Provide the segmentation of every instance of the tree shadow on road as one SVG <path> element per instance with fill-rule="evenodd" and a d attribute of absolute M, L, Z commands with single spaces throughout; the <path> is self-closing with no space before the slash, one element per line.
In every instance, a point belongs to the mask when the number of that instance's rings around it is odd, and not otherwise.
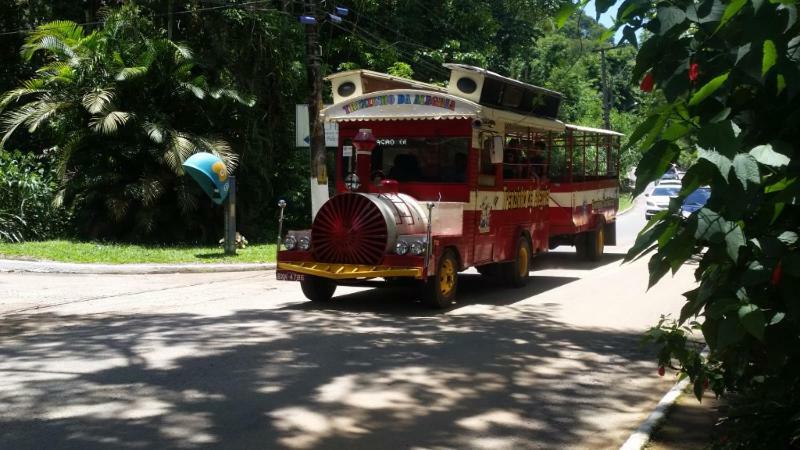
<path fill-rule="evenodd" d="M 590 261 L 581 258 L 573 252 L 563 251 L 565 252 L 550 252 L 536 257 L 533 261 L 533 270 L 558 269 L 581 270 L 592 270 L 601 266 L 622 261 L 625 256 L 625 252 L 611 251 L 607 248 L 605 253 L 601 256 L 600 261 Z"/>
<path fill-rule="evenodd" d="M 502 291 L 502 299 L 476 275 L 463 280 L 468 303 L 492 309 L 478 313 L 463 309 L 446 315 L 428 313 L 400 290 L 387 290 L 379 302 L 364 293 L 347 294 L 323 309 L 307 304 L 283 309 L 245 310 L 219 317 L 177 313 L 84 316 L 47 313 L 5 315 L 0 326 L 0 428 L 0 448 L 346 448 L 350 449 L 475 448 L 585 447 L 592 448 L 619 446 L 619 437 L 605 428 L 603 416 L 633 414 L 652 402 L 651 386 L 639 381 L 655 373 L 649 350 L 638 347 L 639 334 L 601 329 L 568 327 L 553 318 L 556 304 L 517 300 L 568 282 L 569 278 L 549 280 L 535 276 L 529 288 Z M 611 388 L 626 383 L 626 389 Z"/>

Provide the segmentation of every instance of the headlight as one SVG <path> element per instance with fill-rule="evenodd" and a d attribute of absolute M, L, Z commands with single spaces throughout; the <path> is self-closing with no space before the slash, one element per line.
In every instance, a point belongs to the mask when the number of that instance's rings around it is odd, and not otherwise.
<path fill-rule="evenodd" d="M 681 214 L 683 218 L 688 218 L 690 217 L 692 213 L 689 211 L 685 210 L 681 210 Z"/>
<path fill-rule="evenodd" d="M 425 243 L 420 241 L 413 241 L 410 246 L 410 253 L 416 256 L 422 255 L 425 251 Z"/>
<path fill-rule="evenodd" d="M 655 203 L 651 202 L 652 201 L 647 201 L 646 204 L 648 206 L 654 207 L 656 206 Z"/>
<path fill-rule="evenodd" d="M 310 247 L 310 238 L 307 236 L 303 236 L 298 240 L 297 245 L 298 249 L 303 251 L 307 251 Z"/>
<path fill-rule="evenodd" d="M 404 255 L 408 253 L 409 249 L 409 245 L 404 241 L 398 241 L 396 244 L 395 248 L 395 252 L 399 255 Z"/>
<path fill-rule="evenodd" d="M 344 184 L 348 191 L 354 191 L 358 190 L 361 186 L 360 180 L 358 176 L 354 173 L 348 173 L 344 179 Z"/>
<path fill-rule="evenodd" d="M 287 250 L 294 250 L 297 244 L 297 240 L 295 236 L 293 235 L 290 235 L 286 236 L 283 242 L 284 246 Z"/>

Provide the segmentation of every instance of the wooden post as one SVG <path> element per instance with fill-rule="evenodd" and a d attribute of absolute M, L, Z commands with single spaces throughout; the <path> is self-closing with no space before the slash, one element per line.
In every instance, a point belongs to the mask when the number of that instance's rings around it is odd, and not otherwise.
<path fill-rule="evenodd" d="M 235 206 L 236 200 L 236 176 L 230 176 L 230 188 L 228 196 L 225 202 L 224 236 L 224 253 L 227 255 L 236 255 L 236 210 Z"/>

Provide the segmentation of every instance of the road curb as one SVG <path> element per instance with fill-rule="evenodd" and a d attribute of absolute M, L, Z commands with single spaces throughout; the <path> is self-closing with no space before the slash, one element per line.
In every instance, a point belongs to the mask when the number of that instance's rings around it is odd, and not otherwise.
<path fill-rule="evenodd" d="M 186 264 L 99 264 L 77 263 L 66 263 L 50 261 L 39 261 L 0 259 L 0 272 L 49 273 L 74 274 L 159 274 L 182 273 L 212 273 L 272 270 L 276 268 L 276 263 L 217 264 L 204 264 L 200 263 Z"/>
<path fill-rule="evenodd" d="M 644 448 L 650 440 L 652 434 L 655 429 L 665 418 L 668 411 L 683 393 L 691 380 L 687 377 L 678 382 L 664 395 L 650 414 L 631 435 L 620 448 L 620 450 L 640 450 Z M 707 345 L 701 353 L 701 357 L 705 359 L 708 355 L 709 349 Z"/>
<path fill-rule="evenodd" d="M 674 385 L 661 399 L 655 408 L 620 448 L 620 450 L 641 450 L 648 443 L 655 428 L 665 417 L 668 410 L 682 394 L 690 381 L 687 377 Z"/>
<path fill-rule="evenodd" d="M 627 209 L 626 209 L 617 213 L 616 215 L 617 217 L 628 214 L 630 212 L 635 208 L 641 196 L 638 196 L 632 199 L 631 207 L 630 205 Z"/>

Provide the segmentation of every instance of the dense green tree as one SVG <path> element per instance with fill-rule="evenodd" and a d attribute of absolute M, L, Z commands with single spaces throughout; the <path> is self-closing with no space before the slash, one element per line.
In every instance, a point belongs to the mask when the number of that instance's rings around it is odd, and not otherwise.
<path fill-rule="evenodd" d="M 121 239 L 186 238 L 181 222 L 174 219 L 196 211 L 197 199 L 181 180 L 183 160 L 196 151 L 208 151 L 220 154 L 232 171 L 236 163 L 236 155 L 224 140 L 207 132 L 214 127 L 206 111 L 225 98 L 244 104 L 243 99 L 232 89 L 212 89 L 187 48 L 152 34 L 150 24 L 140 17 L 137 7 L 124 7 L 109 16 L 100 30 L 89 32 L 72 22 L 62 21 L 41 25 L 27 37 L 22 53 L 25 60 L 42 53 L 43 64 L 33 77 L 0 98 L 0 108 L 7 109 L 0 118 L 5 140 L 22 126 L 31 134 L 46 127 L 55 139 L 55 167 L 63 186 L 55 202 L 63 202 L 73 211 L 79 236 Z"/>
<path fill-rule="evenodd" d="M 150 19 L 150 33 L 192 47 L 193 72 L 202 73 L 207 84 L 217 86 L 233 85 L 255 101 L 251 108 L 228 100 L 222 107 L 203 108 L 202 114 L 209 130 L 223 135 L 240 158 L 237 171 L 240 230 L 253 240 L 274 236 L 277 198 L 289 200 L 288 223 L 303 226 L 308 222 L 307 188 L 308 152 L 294 147 L 294 104 L 307 102 L 304 31 L 296 16 L 302 12 L 301 2 L 279 0 L 254 3 L 246 0 L 211 2 L 188 0 L 136 0 L 141 18 Z M 352 11 L 338 24 L 322 20 L 320 35 L 325 73 L 361 67 L 443 84 L 448 74 L 441 62 L 460 62 L 479 66 L 565 92 L 562 119 L 592 126 L 602 126 L 600 66 L 594 39 L 607 31 L 590 18 L 571 19 L 562 30 L 554 30 L 550 18 L 563 2 L 547 0 L 459 0 L 437 1 L 407 0 L 357 0 L 347 3 Z M 103 21 L 119 4 L 111 1 L 56 3 L 40 0 L 12 0 L 11 14 L 0 21 L 3 30 L 30 29 L 50 19 L 69 19 L 76 22 Z M 609 79 L 613 87 L 614 108 L 611 115 L 614 127 L 626 133 L 641 104 L 637 91 L 629 85 L 627 74 L 632 68 L 630 49 L 621 48 L 609 52 Z M 6 91 L 35 76 L 34 69 L 43 64 L 41 51 L 27 61 L 17 52 L 25 35 L 0 36 L 3 61 L 13 62 L 5 78 L 0 75 L 0 91 Z M 58 127 L 39 127 L 33 136 L 21 126 L 7 142 L 7 147 L 40 152 L 59 140 Z M 164 118 L 182 124 L 181 102 L 201 104 L 209 101 L 192 98 L 171 100 L 172 106 L 163 108 Z M 220 222 L 208 218 L 206 208 L 199 209 L 197 221 Z M 187 225 L 185 238 L 204 234 Z M 103 23 L 85 25 L 85 30 L 103 29 Z M 188 215 L 170 223 L 192 222 Z M 165 232 L 162 240 L 173 239 L 175 235 Z M 214 231 L 204 232 L 210 240 Z"/>

